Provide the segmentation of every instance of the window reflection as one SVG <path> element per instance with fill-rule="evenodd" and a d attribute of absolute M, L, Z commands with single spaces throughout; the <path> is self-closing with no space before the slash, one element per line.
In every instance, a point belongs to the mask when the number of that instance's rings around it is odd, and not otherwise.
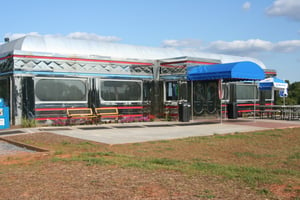
<path fill-rule="evenodd" d="M 36 96 L 37 100 L 42 101 L 86 101 L 87 96 L 86 93 L 86 81 L 84 80 L 80 80 L 60 79 L 41 79 L 36 82 L 35 88 Z"/>
<path fill-rule="evenodd" d="M 166 93 L 166 99 L 167 101 L 174 100 L 178 100 L 178 82 L 167 82 L 165 83 L 166 91 L 165 89 Z"/>
<path fill-rule="evenodd" d="M 253 100 L 255 97 L 257 100 L 258 94 L 257 86 L 255 85 L 250 85 L 246 84 L 244 85 L 237 85 L 236 90 L 236 95 L 238 100 Z"/>
<path fill-rule="evenodd" d="M 9 90 L 10 88 L 9 83 L 9 79 L 7 78 L 3 79 L 0 79 L 0 98 L 3 98 L 5 103 L 8 104 L 9 100 Z"/>
<path fill-rule="evenodd" d="M 124 81 L 106 80 L 102 80 L 100 86 L 101 84 L 101 99 L 105 101 L 141 101 L 142 97 L 141 81 Z"/>

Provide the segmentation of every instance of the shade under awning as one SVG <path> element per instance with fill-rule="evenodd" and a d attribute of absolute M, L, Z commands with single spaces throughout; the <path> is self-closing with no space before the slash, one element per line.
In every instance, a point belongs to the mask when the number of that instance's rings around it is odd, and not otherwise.
<path fill-rule="evenodd" d="M 265 75 L 263 69 L 258 65 L 252 62 L 245 61 L 245 62 L 228 63 L 224 64 L 206 65 L 196 66 L 192 67 L 187 70 L 187 78 L 190 80 L 216 80 L 220 79 L 227 80 L 261 80 L 265 78 Z"/>

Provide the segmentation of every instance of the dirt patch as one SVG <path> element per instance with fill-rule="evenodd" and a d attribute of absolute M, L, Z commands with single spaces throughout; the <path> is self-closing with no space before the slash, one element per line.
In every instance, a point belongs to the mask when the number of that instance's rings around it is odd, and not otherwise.
<path fill-rule="evenodd" d="M 270 186 L 269 187 L 271 192 L 275 194 L 278 197 L 282 199 L 299 199 L 300 195 L 300 186 L 283 185 L 279 185 L 275 184 Z"/>
<path fill-rule="evenodd" d="M 300 127 L 300 123 L 298 122 L 293 123 L 292 121 L 290 122 L 283 122 L 274 120 L 269 122 L 268 121 L 252 120 L 226 120 L 228 121 L 224 121 L 224 123 L 228 123 L 232 124 L 243 125 L 259 127 L 269 128 L 280 129 L 291 128 Z"/>
<path fill-rule="evenodd" d="M 241 185 L 231 181 L 226 181 L 215 177 L 199 176 L 191 176 L 172 171 L 151 171 L 127 168 L 125 169 L 113 167 L 93 166 L 87 166 L 81 163 L 74 163 L 70 164 L 62 163 L 48 163 L 38 166 L 28 166 L 22 169 L 14 168 L 7 172 L 1 174 L 0 193 L 2 199 L 198 199 L 202 197 L 205 199 L 209 198 L 218 199 L 263 199 L 248 187 L 241 187 Z"/>
<path fill-rule="evenodd" d="M 118 145 L 108 145 L 44 132 L 38 133 L 9 136 L 8 139 L 43 149 L 48 149 L 53 153 L 27 154 L 19 154 L 0 158 L 0 199 L 226 199 L 294 199 L 299 198 L 300 176 L 300 161 L 299 157 L 300 129 L 285 129 L 281 130 L 225 135 L 218 135 L 206 137 L 194 137 L 176 140 L 165 140 L 152 142 Z M 276 180 L 270 179 L 270 184 L 258 181 L 251 185 L 239 178 L 240 174 L 229 176 L 224 176 L 213 172 L 227 167 L 226 166 L 257 172 L 263 171 L 269 169 L 274 170 L 274 176 L 280 180 L 280 185 Z M 191 163 L 204 163 L 206 167 L 212 167 L 212 171 L 190 171 Z M 277 177 L 275 173 L 284 173 Z"/>

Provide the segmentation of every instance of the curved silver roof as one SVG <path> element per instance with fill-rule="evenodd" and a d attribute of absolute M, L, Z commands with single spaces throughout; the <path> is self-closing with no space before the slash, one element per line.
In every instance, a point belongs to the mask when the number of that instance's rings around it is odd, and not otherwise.
<path fill-rule="evenodd" d="M 247 57 L 234 56 L 219 54 L 213 54 L 194 51 L 188 51 L 166 48 L 162 48 L 139 46 L 116 43 L 100 42 L 101 41 L 89 40 L 73 39 L 64 37 L 44 36 L 28 36 L 30 35 L 5 43 L 0 46 L 0 53 L 1 55 L 13 52 L 17 50 L 27 52 L 31 54 L 40 53 L 61 54 L 70 57 L 88 57 L 99 56 L 123 59 L 148 59 L 155 60 L 179 57 L 189 57 L 212 60 L 219 60 L 223 63 L 237 62 L 242 61 L 250 61 L 255 63 L 264 69 L 266 68 L 262 62 L 256 59 Z"/>

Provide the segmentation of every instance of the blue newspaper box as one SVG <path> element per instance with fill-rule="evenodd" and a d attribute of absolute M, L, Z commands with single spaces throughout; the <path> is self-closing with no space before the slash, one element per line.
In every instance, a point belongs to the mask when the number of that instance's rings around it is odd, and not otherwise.
<path fill-rule="evenodd" d="M 2 98 L 0 98 L 0 129 L 6 129 L 10 128 L 9 113 L 9 107 L 6 106 L 4 102 L 4 99 Z"/>

